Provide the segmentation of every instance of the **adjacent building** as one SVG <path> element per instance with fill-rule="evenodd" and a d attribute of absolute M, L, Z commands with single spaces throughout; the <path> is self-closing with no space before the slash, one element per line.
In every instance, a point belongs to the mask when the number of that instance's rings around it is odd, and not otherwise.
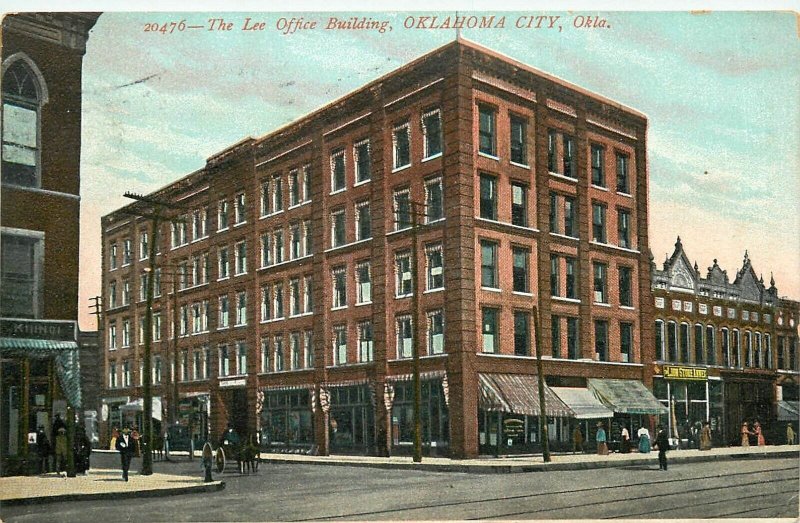
<path fill-rule="evenodd" d="M 0 283 L 0 377 L 2 404 L 0 408 L 0 466 L 3 474 L 30 473 L 28 456 L 35 448 L 29 441 L 29 434 L 42 425 L 51 438 L 51 423 L 56 413 L 67 419 L 68 407 L 81 407 L 77 341 L 79 208 L 80 202 L 81 87 L 82 60 L 88 35 L 99 14 L 25 14 L 5 15 L 2 22 L 2 211 L 0 215 L 0 245 L 2 252 Z"/>
<path fill-rule="evenodd" d="M 785 442 L 785 422 L 797 425 L 798 415 L 798 321 L 800 317 L 800 302 L 780 298 L 772 276 L 767 287 L 762 276 L 755 272 L 749 255 L 746 251 L 742 265 L 731 281 L 727 273 L 714 261 L 703 277 L 696 261 L 692 266 L 679 237 L 672 255 L 665 260 L 661 270 L 653 268 L 653 288 L 655 311 L 655 341 L 654 391 L 656 396 L 672 413 L 663 422 L 680 435 L 687 424 L 708 420 L 717 444 L 739 444 L 742 423 L 758 421 L 763 425 L 769 443 Z"/>

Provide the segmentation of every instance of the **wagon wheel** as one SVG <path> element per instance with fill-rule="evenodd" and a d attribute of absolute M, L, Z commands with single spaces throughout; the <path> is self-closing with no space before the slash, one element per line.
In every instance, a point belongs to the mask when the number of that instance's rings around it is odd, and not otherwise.
<path fill-rule="evenodd" d="M 226 463 L 225 453 L 222 447 L 219 447 L 216 452 L 215 457 L 216 468 L 218 473 L 222 473 L 224 471 Z"/>

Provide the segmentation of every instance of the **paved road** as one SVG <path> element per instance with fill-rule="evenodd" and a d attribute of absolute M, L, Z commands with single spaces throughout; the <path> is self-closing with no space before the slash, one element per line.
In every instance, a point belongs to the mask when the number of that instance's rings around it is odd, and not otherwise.
<path fill-rule="evenodd" d="M 491 474 L 440 473 L 310 465 L 262 465 L 257 475 L 222 474 L 227 489 L 218 493 L 113 501 L 79 502 L 0 508 L 0 518 L 6 521 L 33 522 L 48 520 L 84 522 L 119 521 L 260 521 L 269 520 L 294 521 L 336 519 L 359 520 L 573 519 L 598 518 L 657 519 L 734 517 L 741 518 L 798 517 L 798 462 L 795 458 L 672 465 L 667 473 L 652 467 L 637 466 L 582 471 Z M 155 463 L 156 471 L 201 476 L 198 461 L 177 463 Z M 118 459 L 111 454 L 92 458 L 100 466 L 112 466 Z"/>

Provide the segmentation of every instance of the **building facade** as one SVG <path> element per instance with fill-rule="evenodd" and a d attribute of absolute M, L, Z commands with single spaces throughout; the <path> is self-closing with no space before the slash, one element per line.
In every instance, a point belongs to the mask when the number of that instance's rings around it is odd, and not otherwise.
<path fill-rule="evenodd" d="M 663 419 L 676 437 L 686 432 L 685 426 L 708 420 L 717 445 L 740 444 L 742 422 L 761 422 L 768 443 L 784 443 L 787 422 L 798 423 L 798 321 L 800 317 L 800 303 L 779 297 L 773 277 L 767 287 L 762 276 L 757 275 L 746 251 L 742 264 L 732 281 L 715 259 L 703 278 L 696 262 L 692 266 L 678 237 L 673 254 L 666 259 L 661 270 L 653 269 L 655 366 L 654 370 L 654 394 L 673 413 Z"/>
<path fill-rule="evenodd" d="M 426 451 L 463 459 L 481 454 L 529 451 L 539 445 L 534 306 L 539 311 L 539 345 L 548 386 L 546 404 L 553 442 L 569 442 L 573 422 L 602 417 L 619 431 L 620 423 L 636 425 L 665 410 L 649 392 L 654 355 L 650 252 L 648 242 L 647 120 L 641 113 L 460 38 L 262 138 L 248 138 L 209 158 L 205 167 L 150 195 L 178 207 L 158 233 L 156 274 L 148 276 L 149 221 L 132 216 L 143 204 L 134 204 L 102 218 L 107 430 L 125 421 L 125 407 L 141 397 L 145 294 L 149 280 L 155 290 L 152 379 L 164 411 L 152 414 L 189 425 L 197 438 L 216 438 L 229 423 L 241 434 L 256 434 L 267 448 L 298 447 L 320 452 L 405 452 L 413 439 L 412 357 L 416 341 L 420 355 L 423 439 Z M 610 400 L 592 416 L 570 399 L 590 390 Z M 580 422 L 583 429 L 592 432 L 596 423 Z"/>
<path fill-rule="evenodd" d="M 67 419 L 67 407 L 80 408 L 80 392 L 77 359 L 78 267 L 82 60 L 89 31 L 100 15 L 94 14 L 6 14 L 2 23 L 2 205 L 0 237 L 2 252 L 0 294 L 0 368 L 3 400 L 0 409 L 0 460 L 3 474 L 30 473 L 28 454 L 36 448 L 29 444 L 29 434 L 41 425 L 51 438 L 51 423 L 56 413 Z"/>

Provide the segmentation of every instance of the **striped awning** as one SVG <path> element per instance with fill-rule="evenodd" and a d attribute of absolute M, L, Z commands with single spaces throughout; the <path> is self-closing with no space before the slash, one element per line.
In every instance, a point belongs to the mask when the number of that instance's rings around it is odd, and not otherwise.
<path fill-rule="evenodd" d="M 797 401 L 792 401 L 780 400 L 778 403 L 778 421 L 798 421 L 800 418 L 800 407 Z"/>
<path fill-rule="evenodd" d="M 639 380 L 611 379 L 603 379 L 589 378 L 587 382 L 588 388 L 607 406 L 616 413 L 654 415 L 667 414 L 669 411 L 667 407 L 661 404 L 645 386 Z"/>
<path fill-rule="evenodd" d="M 310 390 L 314 389 L 314 384 L 296 384 L 292 385 L 270 385 L 262 387 L 259 390 L 266 392 L 291 391 L 294 390 Z"/>
<path fill-rule="evenodd" d="M 420 380 L 426 381 L 444 377 L 446 375 L 446 371 L 442 369 L 443 370 L 436 370 L 432 371 L 420 372 Z M 394 375 L 386 376 L 386 381 L 391 382 L 409 381 L 413 380 L 413 373 L 407 373 L 409 374 Z"/>
<path fill-rule="evenodd" d="M 82 402 L 81 395 L 81 385 L 79 347 L 75 340 L 58 340 L 10 337 L 0 337 L 0 356 L 13 358 L 46 359 L 52 358 L 55 362 L 56 373 L 65 397 L 71 406 L 77 409 L 81 407 Z"/>
<path fill-rule="evenodd" d="M 590 390 L 585 388 L 563 387 L 551 387 L 552 391 L 567 405 L 572 412 L 572 416 L 576 419 L 592 419 L 609 418 L 613 417 L 613 412 L 600 402 Z"/>
<path fill-rule="evenodd" d="M 497 411 L 535 416 L 540 416 L 540 406 L 538 392 L 538 379 L 536 375 L 479 373 L 479 407 L 484 410 Z M 568 407 L 545 384 L 545 412 L 548 417 L 570 417 L 571 413 Z"/>
<path fill-rule="evenodd" d="M 0 350 L 24 350 L 47 351 L 78 350 L 78 344 L 74 341 L 49 340 L 43 339 L 22 338 L 2 337 L 0 340 Z"/>

